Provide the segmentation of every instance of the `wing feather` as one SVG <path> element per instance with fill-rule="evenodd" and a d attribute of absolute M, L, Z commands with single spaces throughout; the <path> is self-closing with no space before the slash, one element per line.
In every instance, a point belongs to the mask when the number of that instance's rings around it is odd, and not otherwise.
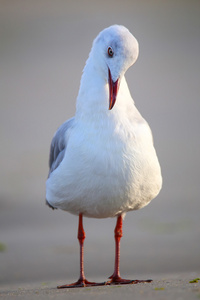
<path fill-rule="evenodd" d="M 63 159 L 67 146 L 67 142 L 69 134 L 70 131 L 73 126 L 74 122 L 74 118 L 72 118 L 68 120 L 59 127 L 54 136 L 51 143 L 49 161 L 49 175 L 59 166 Z"/>
<path fill-rule="evenodd" d="M 50 177 L 51 173 L 59 166 L 62 161 L 67 147 L 67 143 L 71 128 L 73 127 L 74 122 L 74 118 L 71 118 L 61 125 L 56 132 L 52 140 L 50 148 L 49 163 L 49 172 L 48 177 Z M 46 198 L 46 203 L 50 208 L 55 209 L 52 205 L 51 206 Z"/>

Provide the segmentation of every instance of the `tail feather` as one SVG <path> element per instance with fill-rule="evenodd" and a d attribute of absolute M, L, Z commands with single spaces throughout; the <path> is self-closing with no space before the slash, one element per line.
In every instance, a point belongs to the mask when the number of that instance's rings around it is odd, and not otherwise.
<path fill-rule="evenodd" d="M 47 200 L 46 198 L 46 205 L 47 205 L 54 210 L 54 209 L 58 209 L 54 207 L 47 201 Z"/>

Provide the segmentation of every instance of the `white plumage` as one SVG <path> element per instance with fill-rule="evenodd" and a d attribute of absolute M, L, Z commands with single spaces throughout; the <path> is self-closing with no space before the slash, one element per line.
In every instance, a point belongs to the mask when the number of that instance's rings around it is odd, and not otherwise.
<path fill-rule="evenodd" d="M 131 33 L 123 26 L 114 25 L 102 31 L 94 41 L 91 51 L 83 72 L 77 102 L 76 113 L 74 117 L 63 124 L 58 130 L 52 140 L 49 163 L 50 167 L 49 175 L 46 185 L 46 200 L 48 205 L 53 208 L 59 208 L 79 216 L 78 237 L 80 245 L 80 276 L 77 282 L 60 286 L 57 288 L 65 288 L 117 284 L 135 284 L 141 282 L 148 282 L 152 280 L 136 280 L 122 279 L 119 272 L 120 252 L 120 240 L 122 236 L 122 228 L 123 218 L 126 212 L 142 208 L 158 195 L 162 184 L 161 170 L 153 144 L 151 131 L 147 123 L 142 117 L 135 106 L 127 85 L 124 75 L 126 71 L 136 60 L 138 56 L 138 43 Z M 83 254 L 85 234 L 82 221 L 82 216 L 97 218 L 118 217 L 115 229 L 115 264 L 114 271 L 109 281 L 101 283 L 89 282 L 85 277 L 84 271 Z"/>
<path fill-rule="evenodd" d="M 82 214 L 87 217 L 102 218 L 111 217 L 144 207 L 159 193 L 162 183 L 161 171 L 153 143 L 151 131 L 147 123 L 139 113 L 130 94 L 124 75 L 126 71 L 136 60 L 138 56 L 138 43 L 131 33 L 123 26 L 114 25 L 102 31 L 95 40 L 82 75 L 75 116 L 60 127 L 54 137 L 51 147 L 49 176 L 46 185 L 46 200 L 52 207 L 62 209 L 76 215 Z M 117 96 L 113 108 L 109 110 L 109 69 L 113 82 L 118 81 Z M 109 56 L 107 48 L 112 48 L 113 56 Z"/>

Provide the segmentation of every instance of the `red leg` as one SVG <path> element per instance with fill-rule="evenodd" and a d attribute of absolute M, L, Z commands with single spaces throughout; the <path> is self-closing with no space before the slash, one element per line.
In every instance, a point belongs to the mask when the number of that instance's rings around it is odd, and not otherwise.
<path fill-rule="evenodd" d="M 77 282 L 56 287 L 59 289 L 64 288 L 72 288 L 90 286 L 96 286 L 105 285 L 105 282 L 99 283 L 94 282 L 90 282 L 85 278 L 84 269 L 84 248 L 85 232 L 83 226 L 82 218 L 82 214 L 80 214 L 79 217 L 78 236 L 78 238 L 80 246 L 80 276 Z"/>
<path fill-rule="evenodd" d="M 105 284 L 109 285 L 128 284 L 134 284 L 142 282 L 150 282 L 153 280 L 136 280 L 122 279 L 120 276 L 120 270 L 119 272 L 120 266 L 120 242 L 121 238 L 123 235 L 122 229 L 123 221 L 121 214 L 119 217 L 118 215 L 116 226 L 114 231 L 115 235 L 115 262 L 114 273 L 108 278 L 112 279 L 110 280 Z"/>

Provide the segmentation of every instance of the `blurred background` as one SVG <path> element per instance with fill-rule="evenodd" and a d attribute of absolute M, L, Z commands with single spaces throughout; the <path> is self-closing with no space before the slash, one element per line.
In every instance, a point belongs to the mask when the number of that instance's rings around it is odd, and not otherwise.
<path fill-rule="evenodd" d="M 113 24 L 124 24 L 139 41 L 140 49 L 139 59 L 126 75 L 130 90 L 137 107 L 152 128 L 156 148 L 162 169 L 164 183 L 161 194 L 142 210 L 128 213 L 124 223 L 124 235 L 121 245 L 121 275 L 137 279 L 145 279 L 148 275 L 153 278 L 160 274 L 187 271 L 200 271 L 200 203 L 199 196 L 200 160 L 199 156 L 200 142 L 200 100 L 200 1 L 146 0 L 142 1 L 130 0 L 91 1 L 47 0 L 35 1 L 15 0 L 0 0 L 0 271 L 0 283 L 8 283 L 34 281 L 60 280 L 69 282 L 78 278 L 79 270 L 79 247 L 77 239 L 77 230 L 78 218 L 63 211 L 52 211 L 45 204 L 45 183 L 48 172 L 48 160 L 50 143 L 53 135 L 60 124 L 74 115 L 76 102 L 82 70 L 89 53 L 93 40 L 101 30 Z M 85 269 L 88 279 L 95 280 L 100 277 L 105 280 L 113 272 L 114 256 L 114 242 L 113 233 L 116 219 L 85 219 L 84 224 L 86 233 L 85 250 Z"/>

